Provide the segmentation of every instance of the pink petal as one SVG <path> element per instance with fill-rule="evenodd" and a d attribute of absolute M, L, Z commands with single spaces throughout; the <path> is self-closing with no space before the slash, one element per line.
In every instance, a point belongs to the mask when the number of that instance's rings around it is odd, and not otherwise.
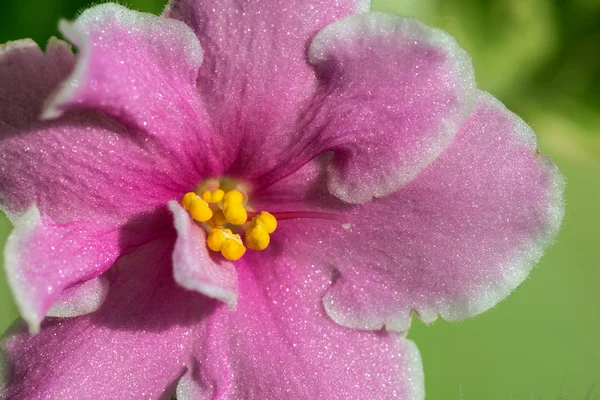
<path fill-rule="evenodd" d="M 239 274 L 239 300 L 237 308 L 232 311 L 222 307 L 209 317 L 210 321 L 204 341 L 196 347 L 196 363 L 179 382 L 177 397 L 181 400 L 224 398 L 241 399 L 378 399 L 424 399 L 423 376 L 419 352 L 413 343 L 394 333 L 378 332 L 363 332 L 342 327 L 332 322 L 322 309 L 321 298 L 331 283 L 327 269 L 318 267 L 307 269 L 293 257 L 270 258 L 256 253 L 247 253 L 237 265 Z"/>
<path fill-rule="evenodd" d="M 108 3 L 87 9 L 72 23 L 61 21 L 60 26 L 61 32 L 78 47 L 79 55 L 75 69 L 50 100 L 44 112 L 45 118 L 54 118 L 61 115 L 66 110 L 86 108 L 99 109 L 130 126 L 141 129 L 159 137 L 171 136 L 181 140 L 185 140 L 185 134 L 199 134 L 193 130 L 193 124 L 206 120 L 197 114 L 203 109 L 196 92 L 195 83 L 198 69 L 202 61 L 202 50 L 195 35 L 185 24 L 148 14 L 133 11 L 119 5 Z"/>
<path fill-rule="evenodd" d="M 222 167 L 213 145 L 207 114 L 197 91 L 196 79 L 202 59 L 202 50 L 194 33 L 184 23 L 150 14 L 136 12 L 116 4 L 109 3 L 96 6 L 86 10 L 72 23 L 61 21 L 60 28 L 63 34 L 78 47 L 79 55 L 75 69 L 63 82 L 59 90 L 49 101 L 43 115 L 46 118 L 55 118 L 67 110 L 82 109 L 102 110 L 110 116 L 126 125 L 139 141 L 156 146 L 164 156 L 168 156 L 172 168 L 186 172 L 180 180 L 186 179 L 186 190 L 190 190 L 204 177 L 222 174 Z"/>
<path fill-rule="evenodd" d="M 98 276 L 111 266 L 120 253 L 119 242 L 119 230 L 99 224 L 74 222 L 60 225 L 40 216 L 38 209 L 34 206 L 20 219 L 15 224 L 15 229 L 8 238 L 5 250 L 5 266 L 7 278 L 14 295 L 15 300 L 23 318 L 29 324 L 30 332 L 37 333 L 41 322 L 53 303 L 64 290 L 72 285 Z"/>
<path fill-rule="evenodd" d="M 175 227 L 177 231 L 177 238 L 173 254 L 173 269 L 175 281 L 181 286 L 189 290 L 193 290 L 213 298 L 218 299 L 232 306 L 236 304 L 237 298 L 237 276 L 235 268 L 232 263 L 222 260 L 213 260 L 207 249 L 205 232 L 193 222 L 188 212 L 184 210 L 178 202 L 172 200 L 168 205 L 173 215 Z"/>
<path fill-rule="evenodd" d="M 74 317 L 89 314 L 99 309 L 106 298 L 109 288 L 109 280 L 102 275 L 97 277 L 75 285 L 64 290 L 59 297 L 45 315 L 55 317 Z"/>
<path fill-rule="evenodd" d="M 276 166 L 290 172 L 302 164 L 286 165 L 290 154 L 288 150 L 294 147 L 304 132 L 300 131 L 297 122 L 318 84 L 313 69 L 307 62 L 306 52 L 311 39 L 321 29 L 335 20 L 357 12 L 367 11 L 370 5 L 368 0 L 198 0 L 171 0 L 164 15 L 183 21 L 194 29 L 204 50 L 204 61 L 198 77 L 198 85 L 220 138 L 217 144 L 229 162 L 232 175 L 242 175 L 249 179 L 271 171 Z"/>
<path fill-rule="evenodd" d="M 69 113 L 57 120 L 44 122 L 37 120 L 44 100 L 58 83 L 68 75 L 74 64 L 74 57 L 70 48 L 65 42 L 51 39 L 44 54 L 31 39 L 13 42 L 0 48 L 0 171 L 0 196 L 2 207 L 13 221 L 35 203 L 42 214 L 58 222 L 89 219 L 124 220 L 141 213 L 150 211 L 183 193 L 195 178 L 192 174 L 173 173 L 180 170 L 156 143 L 140 141 L 125 128 L 98 112 L 85 112 Z"/>
<path fill-rule="evenodd" d="M 94 400 L 169 398 L 177 381 L 187 368 L 192 341 L 196 340 L 195 327 L 213 307 L 212 302 L 203 296 L 182 290 L 173 282 L 170 261 L 173 239 L 151 242 L 120 260 L 115 269 L 107 274 L 111 281 L 110 294 L 100 310 L 88 316 L 67 319 L 51 318 L 44 322 L 41 332 L 36 337 L 20 331 L 10 336 L 4 345 L 9 372 L 4 394 L 6 398 Z"/>
<path fill-rule="evenodd" d="M 451 142 L 459 128 L 469 116 L 476 98 L 475 83 L 470 57 L 458 45 L 453 37 L 440 30 L 428 27 L 418 21 L 389 14 L 371 13 L 349 17 L 331 24 L 321 31 L 312 42 L 309 56 L 321 79 L 320 91 L 315 100 L 315 116 L 309 114 L 311 119 L 308 130 L 318 133 L 317 141 L 312 144 L 336 151 L 329 169 L 328 187 L 332 194 L 347 202 L 360 203 L 392 193 L 411 180 L 434 160 Z"/>
<path fill-rule="evenodd" d="M 563 179 L 554 164 L 537 153 L 535 135 L 525 123 L 490 95 L 481 92 L 475 112 L 461 129 L 451 146 L 429 167 L 396 193 L 357 207 L 338 202 L 327 192 L 322 165 L 316 162 L 263 194 L 263 207 L 295 208 L 317 206 L 320 210 L 342 214 L 353 224 L 349 231 L 327 221 L 308 220 L 282 221 L 272 238 L 274 250 L 266 249 L 266 256 L 277 257 L 281 253 L 298 260 L 298 267 L 308 272 L 315 266 L 328 266 L 340 275 L 323 300 L 327 313 L 337 322 L 348 327 L 377 330 L 383 327 L 397 331 L 405 331 L 409 328 L 412 309 L 426 322 L 432 322 L 438 314 L 451 321 L 479 314 L 493 306 L 523 281 L 557 233 L 563 214 Z M 287 270 L 283 264 L 277 270 Z"/>

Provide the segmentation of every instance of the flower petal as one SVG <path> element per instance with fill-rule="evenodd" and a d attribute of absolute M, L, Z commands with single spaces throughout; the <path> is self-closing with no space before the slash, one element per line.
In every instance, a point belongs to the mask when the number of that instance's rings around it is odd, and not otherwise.
<path fill-rule="evenodd" d="M 198 337 L 193 334 L 195 327 L 213 307 L 213 301 L 201 295 L 180 289 L 173 280 L 170 264 L 173 237 L 166 240 L 156 241 L 140 247 L 133 253 L 121 259 L 107 275 L 111 282 L 107 300 L 96 313 L 71 319 L 50 318 L 44 322 L 41 332 L 34 337 L 21 330 L 9 337 L 4 344 L 8 375 L 4 394 L 11 399 L 21 398 L 34 399 L 48 398 L 69 400 L 92 399 L 123 399 L 169 398 L 178 379 L 186 370 L 192 341 Z"/>
<path fill-rule="evenodd" d="M 451 142 L 457 131 L 470 115 L 476 98 L 474 74 L 469 55 L 458 46 L 454 38 L 443 31 L 425 26 L 419 21 L 390 14 L 370 13 L 349 17 L 331 24 L 321 31 L 312 42 L 309 56 L 321 79 L 320 91 L 315 100 L 315 116 L 309 113 L 311 120 L 308 130 L 318 132 L 317 141 L 322 148 L 334 150 L 335 154 L 329 168 L 329 189 L 335 196 L 349 203 L 362 203 L 391 193 L 410 181 L 436 158 Z"/>
<path fill-rule="evenodd" d="M 177 238 L 173 254 L 173 265 L 175 281 L 184 288 L 196 291 L 205 295 L 222 301 L 232 306 L 236 304 L 237 298 L 237 276 L 235 268 L 231 262 L 221 260 L 217 261 L 213 260 L 207 250 L 206 241 L 206 236 L 203 230 L 192 221 L 189 215 L 177 201 L 171 201 L 168 206 L 173 214 L 175 227 L 177 231 Z"/>
<path fill-rule="evenodd" d="M 128 126 L 139 129 L 174 147 L 193 144 L 205 149 L 198 137 L 204 134 L 206 116 L 196 90 L 196 78 L 198 69 L 202 61 L 202 50 L 193 32 L 184 23 L 134 11 L 110 2 L 87 9 L 72 23 L 65 21 L 60 22 L 60 29 L 64 36 L 78 47 L 79 53 L 76 66 L 70 76 L 65 79 L 60 88 L 49 101 L 43 114 L 44 118 L 57 118 L 66 110 L 81 109 L 99 109 Z"/>
<path fill-rule="evenodd" d="M 0 161 L 0 197 L 3 209 L 14 221 L 34 203 L 42 214 L 51 218 L 57 223 L 80 219 L 128 220 L 133 215 L 153 210 L 197 183 L 192 173 L 184 174 L 172 172 L 180 170 L 156 143 L 139 140 L 126 129 L 99 112 L 85 112 L 69 113 L 56 121 L 38 122 L 43 102 L 58 83 L 68 75 L 74 64 L 74 57 L 68 44 L 51 38 L 44 54 L 32 40 L 12 42 L 0 48 Z"/>
<path fill-rule="evenodd" d="M 111 266 L 120 253 L 119 242 L 119 231 L 98 224 L 74 222 L 62 225 L 56 224 L 46 218 L 42 218 L 37 208 L 33 206 L 23 217 L 16 222 L 14 230 L 8 238 L 5 250 L 5 266 L 7 278 L 14 295 L 15 300 L 23 318 L 29 325 L 31 332 L 36 333 L 39 329 L 39 325 L 55 300 L 59 297 L 64 290 L 72 285 L 98 276 Z"/>
<path fill-rule="evenodd" d="M 45 316 L 58 317 L 74 317 L 89 314 L 99 309 L 106 298 L 109 288 L 109 282 L 107 278 L 102 275 L 71 287 L 64 290 L 56 301 L 47 312 Z"/>
<path fill-rule="evenodd" d="M 262 0 L 171 0 L 163 15 L 183 21 L 194 29 L 204 50 L 204 61 L 198 77 L 198 85 L 213 121 L 216 131 L 220 133 L 222 152 L 229 159 L 230 174 L 254 178 L 276 167 L 292 171 L 301 165 L 282 165 L 281 161 L 290 159 L 287 149 L 294 146 L 303 132 L 299 131 L 296 122 L 303 111 L 306 101 L 312 96 L 317 84 L 313 68 L 307 63 L 306 54 L 310 39 L 321 29 L 335 20 L 357 12 L 366 12 L 370 5 L 368 0 Z"/>
<path fill-rule="evenodd" d="M 493 306 L 523 281 L 557 233 L 563 214 L 563 178 L 551 162 L 537 153 L 535 135 L 525 123 L 490 95 L 481 93 L 474 113 L 461 129 L 451 146 L 431 165 L 410 183 L 393 194 L 360 206 L 351 206 L 335 200 L 327 191 L 324 176 L 316 162 L 264 194 L 263 202 L 290 208 L 317 206 L 321 210 L 343 214 L 353 224 L 349 230 L 319 221 L 282 221 L 272 241 L 285 240 L 281 245 L 287 257 L 298 257 L 307 272 L 315 265 L 327 265 L 338 273 L 339 277 L 323 299 L 327 312 L 337 323 L 354 328 L 405 331 L 409 328 L 412 309 L 426 322 L 431 322 L 439 315 L 451 321 L 479 314 Z M 303 200 L 294 204 L 294 190 Z"/>
<path fill-rule="evenodd" d="M 196 363 L 179 382 L 177 398 L 181 400 L 223 398 L 246 399 L 354 399 L 381 398 L 424 399 L 423 377 L 420 355 L 414 344 L 394 333 L 380 332 L 363 332 L 342 327 L 332 322 L 322 309 L 321 298 L 331 283 L 327 268 L 302 269 L 294 258 L 269 259 L 261 254 L 248 253 L 237 264 L 239 275 L 239 301 L 236 310 L 220 309 L 212 315 L 202 345 L 196 348 Z"/>

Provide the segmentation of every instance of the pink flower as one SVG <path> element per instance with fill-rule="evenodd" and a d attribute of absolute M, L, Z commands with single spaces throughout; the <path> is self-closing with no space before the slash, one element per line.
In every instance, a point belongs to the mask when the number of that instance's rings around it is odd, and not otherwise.
<path fill-rule="evenodd" d="M 5 252 L 8 277 L 23 318 L 34 336 L 17 326 L 5 343 L 8 368 L 4 395 L 9 398 L 110 399 L 168 398 L 176 389 L 178 399 L 279 399 L 424 398 L 421 359 L 413 343 L 404 338 L 413 313 L 429 323 L 439 315 L 453 321 L 490 309 L 522 281 L 555 235 L 562 217 L 562 178 L 552 163 L 537 153 L 534 134 L 526 124 L 491 96 L 476 89 L 470 58 L 448 34 L 407 18 L 368 12 L 368 0 L 173 0 L 161 17 L 131 11 L 114 4 L 102 4 L 85 11 L 74 23 L 61 22 L 61 32 L 79 48 L 76 58 L 67 44 L 52 38 L 44 53 L 29 39 L 5 44 L 0 53 L 0 199 L 15 226 Z M 235 204 L 188 196 L 181 206 L 183 194 L 219 183 L 227 191 L 236 187 L 243 196 Z M 232 222 L 228 212 L 253 216 L 264 209 L 278 219 L 275 232 L 259 222 L 233 225 L 215 222 L 218 215 Z M 207 232 L 231 226 L 232 253 L 221 250 L 232 262 L 206 247 Z M 271 244 L 262 251 L 247 250 L 234 234 L 256 228 L 256 240 Z"/>

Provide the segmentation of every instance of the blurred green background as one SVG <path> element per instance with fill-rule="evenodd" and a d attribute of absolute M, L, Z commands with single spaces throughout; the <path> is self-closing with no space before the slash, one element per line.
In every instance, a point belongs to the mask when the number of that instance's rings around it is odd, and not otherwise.
<path fill-rule="evenodd" d="M 409 337 L 418 343 L 424 360 L 428 399 L 600 399 L 600 260 L 600 46 L 600 0 L 374 0 L 373 9 L 418 17 L 428 23 L 451 32 L 472 55 L 479 86 L 495 95 L 525 119 L 537 131 L 540 148 L 556 162 L 567 179 L 567 217 L 557 241 L 525 283 L 496 308 L 476 318 L 457 323 L 439 321 L 427 327 L 416 320 Z M 84 0 L 22 0 L 0 3 L 0 43 L 30 36 L 43 46 L 50 35 L 57 35 L 57 20 L 62 17 L 73 18 L 77 10 L 89 4 Z M 4 331 L 17 314 L 3 276 L 0 280 L 0 331 Z M 164 4 L 159 0 L 129 1 L 129 7 L 159 14 Z M 4 242 L 10 229 L 9 223 L 3 217 L 0 223 L 0 242 Z"/>

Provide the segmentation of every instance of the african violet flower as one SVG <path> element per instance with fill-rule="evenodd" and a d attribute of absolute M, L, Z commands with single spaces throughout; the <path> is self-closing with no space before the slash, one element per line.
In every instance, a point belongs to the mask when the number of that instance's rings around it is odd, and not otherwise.
<path fill-rule="evenodd" d="M 5 394 L 8 398 L 112 399 L 169 397 L 176 389 L 178 399 L 230 398 L 243 399 L 423 398 L 424 390 L 420 357 L 415 346 L 405 338 L 413 313 L 428 323 L 440 315 L 450 321 L 475 315 L 493 306 L 524 279 L 558 229 L 562 215 L 562 179 L 553 164 L 537 153 L 534 135 L 528 126 L 491 96 L 476 89 L 470 58 L 449 35 L 408 18 L 369 12 L 366 0 L 173 0 L 161 17 L 135 12 L 110 3 L 87 9 L 74 23 L 61 22 L 61 32 L 80 50 L 75 57 L 67 43 L 51 38 L 44 53 L 29 39 L 4 45 L 0 57 L 1 199 L 15 227 L 5 249 L 7 275 L 22 316 L 33 336 L 17 323 L 4 345 L 7 362 Z"/>

